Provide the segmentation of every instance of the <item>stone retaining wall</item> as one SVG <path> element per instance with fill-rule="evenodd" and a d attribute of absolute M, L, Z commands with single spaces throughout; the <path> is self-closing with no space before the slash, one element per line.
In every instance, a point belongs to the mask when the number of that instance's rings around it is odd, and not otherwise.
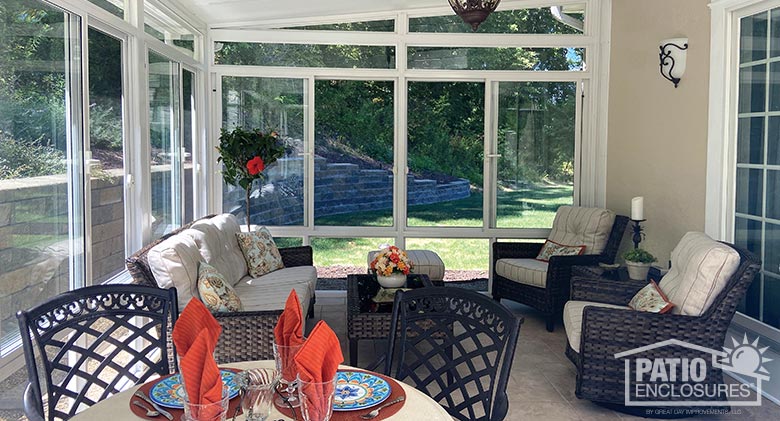
<path fill-rule="evenodd" d="M 379 169 L 361 169 L 358 165 L 349 163 L 329 163 L 325 158 L 315 157 L 315 188 L 314 193 L 315 217 L 393 208 L 393 175 L 391 171 Z M 290 177 L 289 174 L 303 174 L 303 158 L 282 158 L 269 170 L 260 194 L 255 191 L 251 200 L 252 222 L 261 225 L 303 225 L 303 180 L 299 175 Z M 469 180 L 462 179 L 442 184 L 430 179 L 418 179 L 411 175 L 407 175 L 407 184 L 409 205 L 429 204 L 462 199 L 470 196 Z M 242 220 L 244 213 L 244 190 L 230 188 L 223 194 L 225 209 L 237 215 Z"/>

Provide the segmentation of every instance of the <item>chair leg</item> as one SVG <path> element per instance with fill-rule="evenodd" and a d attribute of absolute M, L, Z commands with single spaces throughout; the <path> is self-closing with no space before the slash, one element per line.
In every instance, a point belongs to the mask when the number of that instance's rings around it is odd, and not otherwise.
<path fill-rule="evenodd" d="M 350 365 L 353 367 L 357 367 L 358 353 L 358 340 L 356 339 L 350 339 L 349 342 L 349 351 Z"/>
<path fill-rule="evenodd" d="M 554 331 L 555 319 L 554 321 L 555 316 L 552 314 L 546 316 L 546 328 L 548 332 L 552 332 Z"/>

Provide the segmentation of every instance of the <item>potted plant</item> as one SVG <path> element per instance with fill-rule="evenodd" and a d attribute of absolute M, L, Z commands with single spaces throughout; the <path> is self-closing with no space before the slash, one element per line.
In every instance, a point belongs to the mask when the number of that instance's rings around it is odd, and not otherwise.
<path fill-rule="evenodd" d="M 623 254 L 623 257 L 626 262 L 627 267 L 630 278 L 636 280 L 645 280 L 646 278 L 651 264 L 657 260 L 652 254 L 645 250 L 640 248 L 634 248 Z"/>
<path fill-rule="evenodd" d="M 398 288 L 404 285 L 406 281 L 406 276 L 411 272 L 413 265 L 406 252 L 395 246 L 390 246 L 378 252 L 370 264 L 370 270 L 376 274 L 377 280 L 382 287 L 387 288 Z"/>
<path fill-rule="evenodd" d="M 284 155 L 285 149 L 277 133 L 273 131 L 264 133 L 257 129 L 245 130 L 241 127 L 228 131 L 222 128 L 219 139 L 220 143 L 216 150 L 221 154 L 217 161 L 224 163 L 223 178 L 226 183 L 243 188 L 246 192 L 246 216 L 247 230 L 250 230 L 250 196 L 254 180 L 264 179 L 264 170 L 279 158 Z"/>

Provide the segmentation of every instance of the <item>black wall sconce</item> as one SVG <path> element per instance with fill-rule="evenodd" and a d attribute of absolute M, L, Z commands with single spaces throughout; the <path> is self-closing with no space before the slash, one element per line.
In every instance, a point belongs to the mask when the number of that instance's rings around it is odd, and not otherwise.
<path fill-rule="evenodd" d="M 661 41 L 660 46 L 660 72 L 663 77 L 671 82 L 677 87 L 686 68 L 686 60 L 688 45 L 688 38 L 674 38 Z"/>

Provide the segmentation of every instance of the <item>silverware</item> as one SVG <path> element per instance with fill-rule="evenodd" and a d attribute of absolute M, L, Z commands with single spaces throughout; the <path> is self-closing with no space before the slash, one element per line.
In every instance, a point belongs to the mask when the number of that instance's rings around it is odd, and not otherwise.
<path fill-rule="evenodd" d="M 404 401 L 405 397 L 401 396 L 396 399 L 387 403 L 386 403 L 366 414 L 361 415 L 362 420 L 363 419 L 372 419 L 378 416 L 380 411 L 385 408 L 400 402 Z"/>
<path fill-rule="evenodd" d="M 142 392 L 139 390 L 134 393 L 134 395 L 142 399 L 154 407 L 158 412 L 169 420 L 173 421 L 173 416 L 167 411 L 162 408 L 148 397 Z"/>
<path fill-rule="evenodd" d="M 161 414 L 157 411 L 149 407 L 140 401 L 136 400 L 131 401 L 132 404 L 142 408 L 147 411 L 146 416 L 152 417 L 156 417 L 160 415 Z"/>

